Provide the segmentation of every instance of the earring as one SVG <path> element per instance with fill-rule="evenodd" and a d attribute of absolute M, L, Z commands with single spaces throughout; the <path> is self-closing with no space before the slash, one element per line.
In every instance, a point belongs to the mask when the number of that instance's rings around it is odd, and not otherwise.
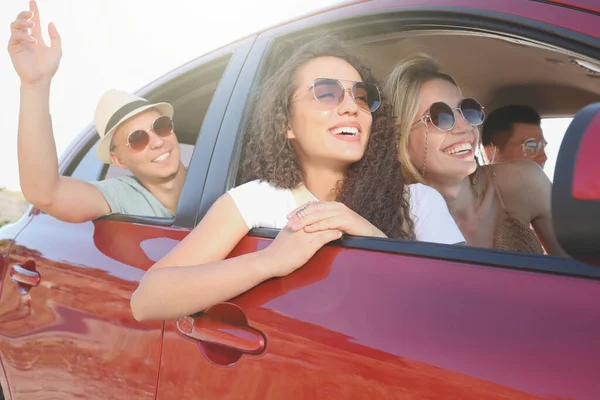
<path fill-rule="evenodd" d="M 475 186 L 477 185 L 479 181 L 480 167 L 479 161 L 476 158 L 476 163 L 477 165 L 476 170 L 473 175 L 471 181 L 472 185 Z"/>
<path fill-rule="evenodd" d="M 490 144 L 492 145 L 492 158 L 490 162 L 492 164 L 494 163 L 496 154 L 497 148 L 494 144 Z"/>
<path fill-rule="evenodd" d="M 429 133 L 428 126 L 426 127 L 425 144 L 425 152 L 423 164 L 422 169 L 422 176 L 423 180 L 425 179 L 426 167 L 427 160 L 428 144 L 428 135 Z"/>
<path fill-rule="evenodd" d="M 285 143 L 284 145 L 284 149 L 283 147 L 282 151 L 286 149 L 285 148 L 286 146 L 288 150 L 293 151 L 292 147 L 291 146 L 290 139 L 285 136 L 286 134 L 286 132 L 282 132 L 282 137 L 283 135 Z"/>

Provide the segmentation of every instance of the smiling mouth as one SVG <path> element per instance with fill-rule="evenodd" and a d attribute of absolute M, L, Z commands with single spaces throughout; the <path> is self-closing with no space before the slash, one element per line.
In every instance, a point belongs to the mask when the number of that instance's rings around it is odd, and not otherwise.
<path fill-rule="evenodd" d="M 473 147 L 471 143 L 467 142 L 464 142 L 459 144 L 453 145 L 443 150 L 444 153 L 449 155 L 458 156 L 466 155 L 467 154 L 473 150 Z"/>
<path fill-rule="evenodd" d="M 359 130 L 355 127 L 341 127 L 339 128 L 330 129 L 329 131 L 330 133 L 336 136 L 357 136 L 360 134 Z"/>
<path fill-rule="evenodd" d="M 164 153 L 161 155 L 152 160 L 153 163 L 164 161 L 166 159 L 170 156 L 171 152 L 166 152 L 168 153 Z"/>

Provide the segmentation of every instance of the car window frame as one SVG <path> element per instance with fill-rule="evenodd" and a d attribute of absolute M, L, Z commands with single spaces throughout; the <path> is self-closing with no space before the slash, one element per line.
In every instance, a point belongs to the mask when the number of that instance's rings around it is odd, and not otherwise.
<path fill-rule="evenodd" d="M 173 222 L 174 226 L 185 228 L 193 228 L 196 223 L 197 210 L 200 205 L 208 172 L 214 153 L 214 148 L 234 90 L 247 58 L 257 36 L 250 36 L 234 44 L 218 50 L 203 57 L 210 60 L 219 58 L 226 52 L 232 55 L 211 101 L 205 117 L 202 123 L 191 159 L 179 202 L 176 216 Z"/>
<path fill-rule="evenodd" d="M 266 57 L 274 40 L 285 40 L 286 37 L 308 35 L 324 30 L 335 33 L 340 27 L 345 31 L 351 26 L 372 29 L 376 26 L 380 30 L 389 32 L 391 25 L 406 30 L 413 26 L 444 24 L 459 27 L 464 30 L 485 30 L 508 36 L 513 35 L 571 50 L 600 60 L 600 48 L 593 37 L 546 23 L 499 12 L 460 7 L 428 7 L 413 7 L 409 9 L 365 10 L 361 8 L 354 15 L 345 9 L 341 17 L 332 22 L 331 17 L 337 18 L 334 11 L 291 23 L 263 33 L 259 36 L 240 75 L 241 84 L 236 85 L 224 123 L 219 133 L 204 191 L 195 223 L 202 218 L 217 198 L 231 188 L 237 175 L 244 131 L 250 109 L 250 92 L 255 89 L 260 72 L 266 62 Z M 346 237 L 339 242 L 343 247 L 434 258 L 486 267 L 496 267 L 540 272 L 595 279 L 600 279 L 600 268 L 578 262 L 573 259 L 463 246 L 457 246 L 390 239 L 359 237 Z M 278 234 L 278 229 L 251 229 L 250 236 L 272 239 Z"/>
<path fill-rule="evenodd" d="M 217 134 L 225 113 L 233 88 L 256 36 L 251 36 L 242 40 L 199 57 L 180 67 L 175 69 L 135 92 L 142 97 L 153 91 L 158 90 L 183 74 L 219 59 L 229 56 L 229 60 L 212 98 L 200 128 L 189 164 L 188 171 L 181 194 L 177 213 L 174 218 L 168 218 L 122 214 L 108 214 L 97 219 L 159 226 L 192 227 L 202 192 Z M 75 140 L 71 148 L 61 157 L 59 174 L 63 176 L 71 176 L 80 166 L 81 161 L 92 153 L 99 140 L 95 127 L 91 123 Z M 91 181 L 100 179 L 107 169 L 107 165 L 96 159 L 93 153 L 96 162 L 84 167 L 90 170 L 82 173 Z"/>

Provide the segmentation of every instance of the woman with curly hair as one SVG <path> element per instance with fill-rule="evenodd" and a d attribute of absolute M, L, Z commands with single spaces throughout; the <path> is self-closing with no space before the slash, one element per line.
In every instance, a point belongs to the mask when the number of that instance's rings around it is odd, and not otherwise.
<path fill-rule="evenodd" d="M 451 243 L 464 241 L 441 196 L 426 185 L 405 186 L 395 144 L 393 121 L 369 70 L 336 40 L 329 38 L 310 42 L 301 47 L 267 78 L 258 92 L 246 141 L 243 174 L 246 183 L 231 190 L 217 200 L 197 227 L 177 246 L 146 273 L 131 300 L 134 317 L 139 320 L 173 318 L 194 313 L 234 297 L 271 278 L 285 276 L 304 265 L 323 245 L 340 238 L 342 234 L 399 238 Z M 224 259 L 253 227 L 280 228 L 280 232 L 270 245 L 260 251 Z"/>

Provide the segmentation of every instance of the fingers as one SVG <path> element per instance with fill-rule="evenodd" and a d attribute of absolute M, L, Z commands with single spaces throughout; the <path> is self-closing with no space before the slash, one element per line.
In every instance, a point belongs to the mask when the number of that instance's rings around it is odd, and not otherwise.
<path fill-rule="evenodd" d="M 297 216 L 293 216 L 288 222 L 287 226 L 294 231 L 302 230 L 304 228 L 308 226 L 340 214 L 340 213 L 334 210 L 330 210 L 323 208 L 321 209 L 314 209 L 310 211 L 305 212 L 302 217 Z"/>
<path fill-rule="evenodd" d="M 289 219 L 296 215 L 301 213 L 303 210 L 305 211 L 313 207 L 326 204 L 327 203 L 322 203 L 317 201 L 313 201 L 305 204 L 297 208 L 286 216 L 287 219 Z"/>
<path fill-rule="evenodd" d="M 27 11 L 23 11 L 18 14 L 16 19 L 19 20 L 19 19 L 30 20 L 33 16 L 33 15 L 32 11 L 28 10 Z"/>
<path fill-rule="evenodd" d="M 30 4 L 30 11 L 33 13 L 32 20 L 35 25 L 34 26 L 31 30 L 32 36 L 38 40 L 42 40 L 42 34 L 40 18 L 39 13 L 39 9 L 36 1 L 32 0 L 31 0 L 29 4 Z"/>
<path fill-rule="evenodd" d="M 303 229 L 307 232 L 316 232 L 335 229 L 343 231 L 344 222 L 343 218 L 338 216 L 334 216 L 329 218 L 324 219 L 308 225 Z"/>
<path fill-rule="evenodd" d="M 332 212 L 330 211 L 338 210 L 341 203 L 333 202 L 310 202 L 301 207 L 298 208 L 287 215 L 288 222 L 289 222 L 288 226 L 305 219 L 312 214 L 327 211 Z"/>
<path fill-rule="evenodd" d="M 21 31 L 26 32 L 28 28 L 29 29 L 33 28 L 34 24 L 34 22 L 30 20 L 31 19 L 23 15 L 31 12 L 28 12 L 30 11 L 20 13 L 16 20 L 12 22 L 10 26 L 11 30 L 11 33 L 18 32 L 16 31 Z"/>
<path fill-rule="evenodd" d="M 32 36 L 25 32 L 14 32 L 11 36 L 9 41 L 9 45 L 12 46 L 17 45 L 21 43 L 27 43 L 34 44 L 36 43 L 36 39 L 32 37 Z"/>
<path fill-rule="evenodd" d="M 337 230 L 329 230 L 317 233 L 314 233 L 312 243 L 319 246 L 319 248 L 332 241 L 337 240 L 341 238 L 344 232 Z"/>
<path fill-rule="evenodd" d="M 338 202 L 328 202 L 326 203 L 317 203 L 309 204 L 298 211 L 290 213 L 289 220 L 287 226 L 292 230 L 297 231 L 323 220 L 337 216 L 341 216 L 348 215 L 346 211 L 348 210 L 346 206 Z M 342 225 L 338 226 L 332 226 L 329 228 L 338 228 Z"/>
<path fill-rule="evenodd" d="M 61 38 L 56 27 L 54 23 L 50 23 L 48 29 L 48 31 L 50 39 L 51 47 L 56 49 L 62 52 L 62 45 Z"/>

